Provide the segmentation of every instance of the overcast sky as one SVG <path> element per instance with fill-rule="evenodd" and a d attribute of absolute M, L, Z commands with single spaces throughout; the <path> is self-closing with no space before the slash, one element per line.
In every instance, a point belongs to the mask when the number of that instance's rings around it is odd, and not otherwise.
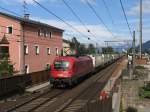
<path fill-rule="evenodd" d="M 60 17 L 68 23 L 72 25 L 81 32 L 85 35 L 87 35 L 92 39 L 88 40 L 85 36 L 81 35 L 74 30 L 70 27 L 66 25 L 61 21 L 58 20 L 58 19 L 41 8 L 31 0 L 26 0 L 27 3 L 26 8 L 27 6 L 26 12 L 30 14 L 32 19 L 34 19 L 61 28 L 65 30 L 64 34 L 64 38 L 69 39 L 71 39 L 74 35 L 80 41 L 85 43 L 96 42 L 100 45 L 104 45 L 104 41 L 107 40 L 117 40 L 128 39 L 132 39 L 129 33 L 129 30 L 126 23 L 121 7 L 119 0 L 104 0 L 108 8 L 109 9 L 107 11 L 102 0 L 88 0 L 88 1 L 94 8 L 98 14 L 102 19 L 109 29 L 113 34 L 115 37 L 112 36 L 112 35 L 104 26 L 94 14 L 90 8 L 88 6 L 86 0 L 65 0 L 72 8 L 77 15 L 79 16 L 91 33 L 88 32 L 78 20 L 65 5 L 62 0 L 37 0 L 38 2 Z M 132 32 L 134 29 L 136 32 L 136 38 L 138 41 L 139 35 L 139 0 L 122 0 Z M 150 39 L 149 37 L 150 33 L 150 0 L 143 0 L 143 41 L 146 41 Z M 23 0 L 0 0 L 0 6 L 17 13 L 20 15 L 23 15 Z M 2 8 L 0 11 L 5 12 Z M 109 15 L 108 11 L 109 10 L 110 12 L 110 15 Z M 112 16 L 112 20 L 110 16 L 111 15 Z M 111 22 L 113 21 L 114 23 Z M 92 33 L 93 35 L 90 34 Z M 71 35 L 66 35 L 69 34 Z"/>

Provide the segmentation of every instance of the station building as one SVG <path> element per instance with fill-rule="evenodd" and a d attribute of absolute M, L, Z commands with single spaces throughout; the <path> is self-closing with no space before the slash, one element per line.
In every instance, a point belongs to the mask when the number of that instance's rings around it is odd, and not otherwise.
<path fill-rule="evenodd" d="M 19 74 L 36 72 L 45 70 L 47 66 L 49 66 L 53 61 L 56 56 L 60 54 L 60 53 L 63 48 L 63 42 L 62 38 L 63 34 L 63 30 L 47 24 L 32 20 L 29 17 L 29 15 L 25 15 L 23 18 L 12 15 L 6 13 L 0 12 L 0 58 L 1 56 L 2 58 L 1 54 L 5 54 L 9 55 L 9 59 L 12 64 L 13 64 L 16 74 L 21 73 Z"/>

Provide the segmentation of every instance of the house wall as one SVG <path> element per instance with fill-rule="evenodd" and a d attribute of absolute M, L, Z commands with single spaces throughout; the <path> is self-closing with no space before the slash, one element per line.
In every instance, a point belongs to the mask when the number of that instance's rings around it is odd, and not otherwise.
<path fill-rule="evenodd" d="M 45 28 L 41 26 L 25 25 L 24 29 L 25 33 L 25 45 L 29 46 L 28 47 L 28 53 L 29 51 L 28 55 L 25 55 L 25 64 L 28 65 L 29 65 L 29 72 L 34 72 L 41 71 L 46 69 L 46 64 L 52 64 L 54 59 L 56 56 L 56 48 L 60 49 L 59 50 L 59 54 L 61 52 L 62 48 L 62 32 L 55 31 L 52 29 L 46 28 L 44 29 L 48 29 L 47 30 L 52 32 L 52 37 L 50 38 L 51 37 L 38 36 L 38 30 L 41 28 Z M 35 45 L 38 45 L 39 47 L 39 55 L 36 55 L 35 50 Z M 52 54 L 48 55 L 46 49 L 50 47 L 51 53 Z"/>
<path fill-rule="evenodd" d="M 9 42 L 9 46 L 8 44 L 9 48 L 10 60 L 12 64 L 14 64 L 15 71 L 19 71 L 20 69 L 20 63 L 21 63 L 19 59 L 20 59 L 20 52 L 19 54 L 20 50 L 19 52 L 20 47 L 21 31 L 20 32 L 21 28 L 20 22 L 19 22 L 15 20 L 2 15 L 0 15 L 0 41 L 3 38 L 4 34 L 5 34 Z M 13 28 L 13 33 L 11 34 L 6 34 L 7 32 L 6 33 L 7 29 L 7 26 L 12 26 Z M 14 30 L 15 29 L 17 30 Z"/>
<path fill-rule="evenodd" d="M 58 48 L 59 52 L 59 54 L 62 49 L 62 32 L 61 32 L 58 30 L 48 27 L 40 26 L 36 24 L 29 24 L 25 23 L 24 27 L 20 22 L 16 20 L 6 16 L 0 15 L 0 41 L 4 35 L 4 33 L 9 41 L 9 50 L 10 60 L 12 64 L 14 64 L 15 71 L 22 73 L 21 71 L 22 71 L 24 67 L 23 66 L 24 64 L 29 66 L 29 73 L 41 71 L 46 69 L 46 65 L 48 64 L 52 64 L 53 61 L 56 56 L 56 48 Z M 42 36 L 38 37 L 38 32 L 39 28 L 42 28 L 47 29 L 47 30 L 52 32 L 52 36 L 51 38 Z M 13 34 L 5 34 L 6 33 L 7 26 L 13 26 Z M 27 45 L 28 47 L 28 54 L 24 56 L 23 43 L 23 37 L 24 39 L 24 45 Z M 35 45 L 38 45 L 40 49 L 39 55 L 36 55 L 35 50 Z M 46 49 L 49 48 L 51 49 L 51 54 L 49 55 L 47 55 L 47 53 Z M 24 31 L 24 37 L 23 34 L 23 29 Z"/>

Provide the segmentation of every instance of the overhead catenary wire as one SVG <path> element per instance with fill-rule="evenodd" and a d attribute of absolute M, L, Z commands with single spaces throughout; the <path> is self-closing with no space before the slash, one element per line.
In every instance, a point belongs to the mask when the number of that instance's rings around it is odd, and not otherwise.
<path fill-rule="evenodd" d="M 31 0 L 34 2 L 43 9 L 50 14 L 54 16 L 61 21 L 74 30 L 80 34 L 84 37 L 88 39 L 89 39 L 91 38 L 87 36 L 74 27 L 74 26 L 67 22 L 65 20 L 58 16 L 47 8 L 45 7 L 37 1 L 35 0 Z"/>
<path fill-rule="evenodd" d="M 22 15 L 20 15 L 14 12 L 0 6 L 1 9 L 4 10 L 9 13 L 13 14 L 17 16 L 22 17 Z M 79 33 L 84 37 L 87 37 L 89 40 L 90 38 L 89 36 L 88 38 L 87 36 L 83 34 L 71 25 L 71 24 L 68 23 L 68 27 L 69 25 L 71 27 L 72 26 L 72 29 L 73 29 Z M 20 29 L 16 29 L 12 28 L 15 30 L 22 31 Z M 0 25 L 2 26 L 0 27 L 6 27 L 4 26 Z M 67 24 L 67 22 L 65 23 Z M 16 36 L 18 36 L 17 34 Z M 56 16 L 57 16 L 57 15 L 56 14 Z M 60 17 L 60 19 L 61 19 L 61 18 Z M 62 20 L 63 20 L 63 19 L 62 18 Z M 65 21 L 64 20 L 64 22 L 65 22 Z M 82 39 L 82 38 L 81 37 L 81 39 Z"/>
<path fill-rule="evenodd" d="M 123 0 L 120 0 L 121 7 L 126 21 L 129 31 L 129 33 L 131 36 L 132 39 L 132 32 L 127 18 L 124 7 L 122 1 Z"/>
<path fill-rule="evenodd" d="M 16 16 L 21 17 L 23 16 L 21 15 L 20 15 L 15 12 L 9 10 L 0 6 L 0 10 L 1 9 Z M 18 31 L 22 31 L 24 30 L 13 28 L 11 29 Z M 8 28 L 7 27 L 7 26 L 0 25 L 0 27 Z M 12 35 L 16 36 L 20 36 L 18 35 L 12 34 Z M 6 34 L 8 33 L 4 32 L 2 33 Z M 82 37 L 81 40 L 83 40 Z M 24 19 L 23 17 L 22 19 Z"/>
<path fill-rule="evenodd" d="M 110 12 L 110 10 L 105 1 L 106 0 L 102 0 L 103 3 L 106 9 L 111 20 L 113 26 L 115 26 L 113 18 Z"/>
<path fill-rule="evenodd" d="M 93 7 L 89 2 L 90 1 L 86 1 L 86 2 L 89 7 L 93 12 L 96 16 L 100 22 L 101 23 L 103 24 L 106 29 L 112 36 L 113 37 L 115 38 L 114 34 L 112 32 L 108 27 L 103 20 L 96 11 Z"/>
<path fill-rule="evenodd" d="M 0 5 L 0 9 L 5 10 L 7 12 L 11 13 L 20 17 L 22 16 L 17 13 L 9 10 L 1 6 Z"/>
<path fill-rule="evenodd" d="M 1 9 L 7 12 L 17 16 L 20 17 L 22 17 L 22 15 L 20 15 L 17 13 L 9 10 L 5 8 L 0 6 Z M 80 35 L 82 34 L 83 37 L 86 37 L 91 40 L 90 37 L 88 37 L 80 32 L 80 31 L 76 31 L 81 34 Z M 13 28 L 13 30 L 23 31 L 21 29 L 17 29 Z M 6 27 L 8 26 L 4 26 L 0 25 L 2 27 L 8 28 Z M 83 40 L 83 38 L 79 38 L 82 40 Z M 20 36 L 18 35 L 13 35 L 16 36 Z M 2 32 L 6 34 L 8 33 Z M 93 39 L 92 41 L 94 41 Z M 74 28 L 74 30 L 75 30 L 75 29 Z M 76 30 L 77 30 L 77 29 L 76 28 Z"/>
<path fill-rule="evenodd" d="M 88 27 L 87 29 L 87 27 L 81 19 L 73 9 L 65 0 L 62 0 L 63 2 L 66 6 L 72 13 L 78 20 L 83 26 L 86 30 L 88 32 L 94 37 L 96 38 L 96 37 L 89 29 Z"/>

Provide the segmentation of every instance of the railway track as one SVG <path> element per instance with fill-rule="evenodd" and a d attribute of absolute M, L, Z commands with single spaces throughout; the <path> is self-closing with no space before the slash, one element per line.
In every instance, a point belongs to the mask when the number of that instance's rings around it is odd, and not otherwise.
<path fill-rule="evenodd" d="M 17 105 L 14 107 L 6 111 L 7 112 L 31 112 L 40 106 L 45 104 L 46 103 L 50 102 L 56 99 L 54 98 L 64 93 L 66 91 L 64 90 L 52 89 L 42 94 L 38 95 L 38 96 L 31 99 L 18 105 Z"/>
<path fill-rule="evenodd" d="M 93 95 L 101 90 L 104 86 L 108 79 L 111 75 L 115 67 L 116 63 L 111 65 L 110 66 L 103 70 L 101 72 L 86 80 L 78 86 L 73 89 L 62 96 L 58 97 L 56 101 L 51 104 L 44 107 L 40 107 L 36 110 L 32 112 L 35 112 L 67 112 L 75 112 L 75 109 L 78 112 L 77 110 L 89 102 L 92 97 L 93 99 Z M 95 87 L 96 89 L 96 90 L 94 89 Z"/>
<path fill-rule="evenodd" d="M 115 67 L 116 63 L 113 64 L 102 70 L 100 72 L 86 80 L 72 89 L 68 90 L 54 89 L 52 89 L 31 99 L 14 107 L 4 112 L 42 112 L 73 112 L 76 110 L 80 109 L 81 107 L 89 102 L 92 97 L 93 99 L 93 95 L 102 89 L 113 71 Z M 95 87 L 96 89 L 96 90 L 94 89 Z M 87 93 L 89 94 L 86 94 Z M 75 109 L 72 109 L 73 108 Z"/>
<path fill-rule="evenodd" d="M 111 74 L 114 70 L 115 66 L 111 66 L 113 67 L 109 68 L 109 73 L 106 73 L 109 75 L 103 75 L 107 72 L 102 73 L 104 74 L 102 75 L 95 80 L 93 84 L 92 84 L 88 87 L 83 90 L 77 95 L 73 98 L 68 100 L 67 103 L 66 103 L 56 110 L 53 112 L 78 112 L 79 110 L 80 109 L 88 103 L 90 102 L 90 101 L 94 96 L 94 94 L 95 96 L 97 92 L 98 94 L 100 90 L 104 87 L 105 83 L 101 83 L 101 80 L 105 80 L 106 81 L 105 77 L 106 78 L 108 79 Z"/>

